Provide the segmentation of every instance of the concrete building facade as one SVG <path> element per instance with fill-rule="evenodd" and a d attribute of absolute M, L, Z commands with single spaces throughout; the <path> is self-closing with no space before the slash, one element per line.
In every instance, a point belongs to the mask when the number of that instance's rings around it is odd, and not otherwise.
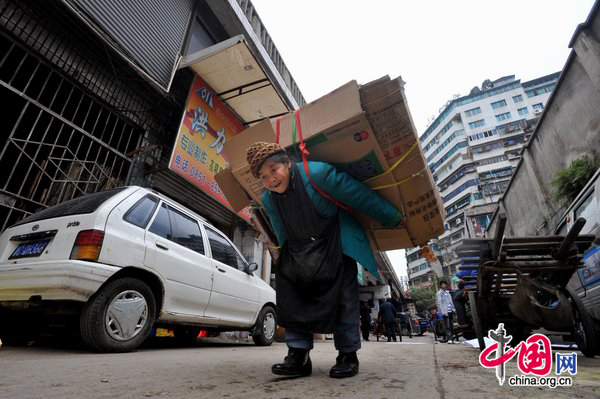
<path fill-rule="evenodd" d="M 554 235 L 566 209 L 569 204 L 555 199 L 552 181 L 558 172 L 568 167 L 572 161 L 586 155 L 600 163 L 600 115 L 597 110 L 600 106 L 600 2 L 596 1 L 586 21 L 578 26 L 569 44 L 571 51 L 552 95 L 530 140 L 524 149 L 522 158 L 506 191 L 500 201 L 500 207 L 496 212 L 488 229 L 489 235 L 493 235 L 498 213 L 503 212 L 507 215 L 506 235 L 526 236 L 531 235 Z"/>

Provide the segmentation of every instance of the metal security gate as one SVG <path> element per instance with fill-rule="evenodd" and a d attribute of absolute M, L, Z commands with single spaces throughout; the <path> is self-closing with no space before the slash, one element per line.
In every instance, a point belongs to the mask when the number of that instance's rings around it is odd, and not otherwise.
<path fill-rule="evenodd" d="M 124 118 L 115 110 L 105 105 L 54 66 L 6 36 L 0 35 L 0 95 L 4 104 L 2 113 L 3 127 L 1 134 L 3 139 L 0 145 L 0 228 L 3 230 L 26 215 L 75 197 L 128 183 L 131 160 L 128 155 L 141 145 L 144 131 Z"/>

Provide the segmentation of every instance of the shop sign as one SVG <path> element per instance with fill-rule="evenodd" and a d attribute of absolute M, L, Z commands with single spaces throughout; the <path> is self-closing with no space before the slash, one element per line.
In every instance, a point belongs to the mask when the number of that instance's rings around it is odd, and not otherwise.
<path fill-rule="evenodd" d="M 228 167 L 229 163 L 223 151 L 224 144 L 234 136 L 242 131 L 244 127 L 200 77 L 196 75 L 188 95 L 184 113 L 170 159 L 169 168 L 228 208 L 233 209 L 216 182 L 214 176 Z M 247 207 L 237 214 L 246 220 L 250 222 L 251 210 Z"/>

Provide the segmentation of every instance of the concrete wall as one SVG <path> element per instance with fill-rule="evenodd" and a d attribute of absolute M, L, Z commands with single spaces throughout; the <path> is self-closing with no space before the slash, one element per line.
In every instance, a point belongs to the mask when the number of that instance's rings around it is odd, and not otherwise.
<path fill-rule="evenodd" d="M 568 167 L 572 161 L 586 154 L 600 161 L 600 20 L 597 3 L 586 23 L 576 34 L 572 52 L 556 88 L 534 133 L 508 189 L 504 195 L 501 206 L 508 218 L 505 235 L 547 235 L 552 234 L 567 205 L 558 203 L 553 197 L 554 190 L 551 183 L 557 172 Z M 488 231 L 492 237 L 497 220 L 497 213 Z"/>

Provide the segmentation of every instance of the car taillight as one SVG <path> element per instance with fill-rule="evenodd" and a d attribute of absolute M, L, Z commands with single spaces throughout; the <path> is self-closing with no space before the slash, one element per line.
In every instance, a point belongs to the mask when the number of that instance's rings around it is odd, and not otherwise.
<path fill-rule="evenodd" d="M 103 241 L 104 235 L 104 231 L 98 230 L 84 230 L 79 232 L 72 250 L 70 258 L 76 260 L 97 261 L 99 256 Z"/>

